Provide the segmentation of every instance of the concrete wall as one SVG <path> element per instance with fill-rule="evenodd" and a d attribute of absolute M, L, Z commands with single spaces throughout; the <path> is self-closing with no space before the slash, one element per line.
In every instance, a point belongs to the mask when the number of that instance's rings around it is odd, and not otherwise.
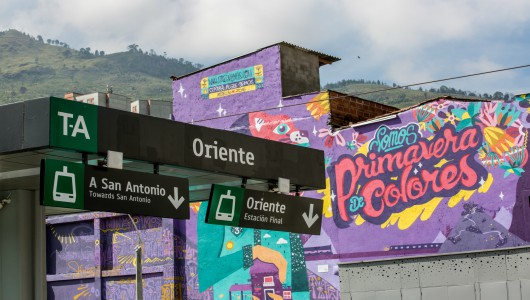
<path fill-rule="evenodd" d="M 123 95 L 109 93 L 106 94 L 107 99 L 108 107 L 111 108 L 128 111 L 130 108 L 131 98 Z"/>
<path fill-rule="evenodd" d="M 45 265 L 46 261 L 45 255 L 44 210 L 39 204 L 38 192 L 19 190 L 7 192 L 12 202 L 0 210 L 0 299 L 18 299 L 22 300 L 39 299 L 46 299 Z"/>
<path fill-rule="evenodd" d="M 345 264 L 340 264 L 340 284 L 342 300 L 468 300 L 519 300 L 530 299 L 530 248 L 521 248 L 519 249 L 419 258 Z"/>
<path fill-rule="evenodd" d="M 280 47 L 281 71 L 282 87 L 282 97 L 303 94 L 310 92 L 316 92 L 320 90 L 319 64 L 319 60 L 316 55 L 282 44 Z"/>
<path fill-rule="evenodd" d="M 155 100 L 149 100 L 149 113 L 151 116 L 166 119 L 171 119 L 172 103 L 171 101 Z"/>
<path fill-rule="evenodd" d="M 80 102 L 97 105 L 102 106 L 107 106 L 107 99 L 105 93 L 100 92 L 96 92 L 96 93 L 87 94 L 78 96 L 75 97 L 75 100 Z"/>

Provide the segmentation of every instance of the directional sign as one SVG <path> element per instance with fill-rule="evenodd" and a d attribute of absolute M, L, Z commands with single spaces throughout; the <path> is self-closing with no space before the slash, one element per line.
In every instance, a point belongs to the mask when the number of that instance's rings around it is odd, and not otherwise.
<path fill-rule="evenodd" d="M 276 193 L 248 190 L 237 187 L 233 187 L 218 185 L 213 185 L 206 217 L 206 223 L 240 227 L 244 227 L 312 234 L 316 235 L 320 234 L 322 215 L 323 201 L 319 199 L 285 195 Z"/>
<path fill-rule="evenodd" d="M 189 187 L 187 179 L 145 173 L 83 165 L 78 163 L 67 162 L 47 159 L 41 163 L 41 204 L 46 206 L 65 207 L 96 211 L 105 211 L 179 219 L 189 219 Z"/>

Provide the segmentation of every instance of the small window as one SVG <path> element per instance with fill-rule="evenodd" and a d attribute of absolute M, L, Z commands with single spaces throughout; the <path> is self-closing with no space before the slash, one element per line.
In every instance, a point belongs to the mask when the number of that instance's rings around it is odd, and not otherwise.
<path fill-rule="evenodd" d="M 283 299 L 292 299 L 291 292 L 292 291 L 283 291 Z"/>
<path fill-rule="evenodd" d="M 274 281 L 273 276 L 266 276 L 264 277 L 263 286 L 274 286 Z"/>

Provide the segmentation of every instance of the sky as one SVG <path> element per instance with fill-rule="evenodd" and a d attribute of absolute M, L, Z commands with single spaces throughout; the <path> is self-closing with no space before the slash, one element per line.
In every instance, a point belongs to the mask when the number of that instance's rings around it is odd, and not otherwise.
<path fill-rule="evenodd" d="M 167 57 L 180 58 L 207 66 L 233 58 L 282 41 L 340 58 L 338 62 L 321 67 L 321 85 L 345 79 L 380 80 L 389 84 L 405 85 L 525 65 L 530 65 L 530 1 L 526 0 L 334 0 L 270 0 L 264 1 L 214 0 L 1 0 L 0 5 L 0 30 L 16 29 L 34 36 L 40 35 L 45 39 L 58 39 L 76 49 L 88 47 L 109 53 L 126 51 L 128 45 L 137 44 L 144 51 L 155 50 L 158 54 L 167 53 Z M 530 92 L 530 67 L 426 85 L 422 88 L 438 87 L 442 85 L 480 93 L 493 93 L 497 91 L 519 94 Z"/>

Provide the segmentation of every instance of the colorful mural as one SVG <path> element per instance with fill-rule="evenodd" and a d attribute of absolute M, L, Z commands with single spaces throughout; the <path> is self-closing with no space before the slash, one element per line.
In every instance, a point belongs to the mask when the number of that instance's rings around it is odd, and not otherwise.
<path fill-rule="evenodd" d="M 316 236 L 204 224 L 205 205 L 194 203 L 190 205 L 190 220 L 184 221 L 142 217 L 135 218 L 144 244 L 145 291 L 154 299 L 296 299 L 328 300 L 340 298 L 338 264 L 344 262 L 516 247 L 530 244 L 530 232 L 526 220 L 530 219 L 530 168 L 528 162 L 528 129 L 530 125 L 530 98 L 523 94 L 512 101 L 477 101 L 446 98 L 436 99 L 386 117 L 385 121 L 334 130 L 328 126 L 330 115 L 329 94 L 317 92 L 282 98 L 279 48 L 273 46 L 173 81 L 173 119 L 307 147 L 313 147 L 325 151 L 326 189 L 304 192 L 302 196 L 323 199 L 324 203 L 321 235 Z M 72 299 L 129 298 L 134 294 L 132 280 L 135 265 L 133 246 L 137 238 L 130 222 L 125 216 L 114 214 L 84 214 L 73 217 L 56 217 L 48 219 L 48 299 Z M 209 97 L 214 93 L 230 90 L 235 82 L 243 82 L 241 87 L 257 81 L 256 73 L 250 73 L 257 66 L 262 66 L 261 74 L 268 74 L 254 90 Z M 216 84 L 222 88 L 210 90 Z"/>
<path fill-rule="evenodd" d="M 401 112 L 383 122 L 334 130 L 327 125 L 330 111 L 329 95 L 325 92 L 281 98 L 271 89 L 271 94 L 262 98 L 249 94 L 228 97 L 221 103 L 212 102 L 205 106 L 200 94 L 174 95 L 174 119 L 229 130 L 282 142 L 317 148 L 325 151 L 328 186 L 325 190 L 305 192 L 304 196 L 324 199 L 324 217 L 321 236 L 300 236 L 304 260 L 296 261 L 288 254 L 269 262 L 252 257 L 254 269 L 273 270 L 285 259 L 288 267 L 301 262 L 305 263 L 308 293 L 296 299 L 339 299 L 337 263 L 373 259 L 382 259 L 439 253 L 448 253 L 521 246 L 529 243 L 529 230 L 522 226 L 524 218 L 528 218 L 528 209 L 517 203 L 528 199 L 517 196 L 523 185 L 530 191 L 530 182 L 527 178 L 528 102 L 524 95 L 511 102 L 501 101 L 486 102 L 445 98 L 434 100 Z M 254 290 L 255 284 L 252 280 L 253 269 L 248 269 L 243 260 L 251 257 L 236 240 L 247 239 L 243 244 L 255 248 L 262 236 L 274 233 L 202 224 L 199 210 L 199 241 L 198 246 L 199 262 L 199 289 L 212 289 L 215 300 L 232 293 L 241 297 L 250 293 L 260 300 L 263 295 Z M 205 76 L 210 76 L 211 69 L 174 81 L 174 89 L 192 87 Z M 250 66 L 261 64 L 259 53 L 242 58 Z M 244 63 L 237 60 L 217 67 L 225 72 Z M 237 262 L 227 262 L 226 255 L 239 251 Z M 218 234 L 200 235 L 204 226 L 211 226 L 207 232 L 219 231 Z M 221 266 L 214 275 L 207 267 L 212 265 Z M 188 114 L 186 107 L 193 107 L 196 113 Z M 267 64 L 263 63 L 265 73 L 270 74 Z M 253 108 L 249 109 L 240 103 L 251 104 Z M 206 258 L 201 256 L 202 251 L 209 252 Z M 244 232 L 240 237 L 234 234 L 240 230 Z M 265 81 L 263 92 L 269 91 Z M 217 249 L 211 254 L 212 244 Z"/>

